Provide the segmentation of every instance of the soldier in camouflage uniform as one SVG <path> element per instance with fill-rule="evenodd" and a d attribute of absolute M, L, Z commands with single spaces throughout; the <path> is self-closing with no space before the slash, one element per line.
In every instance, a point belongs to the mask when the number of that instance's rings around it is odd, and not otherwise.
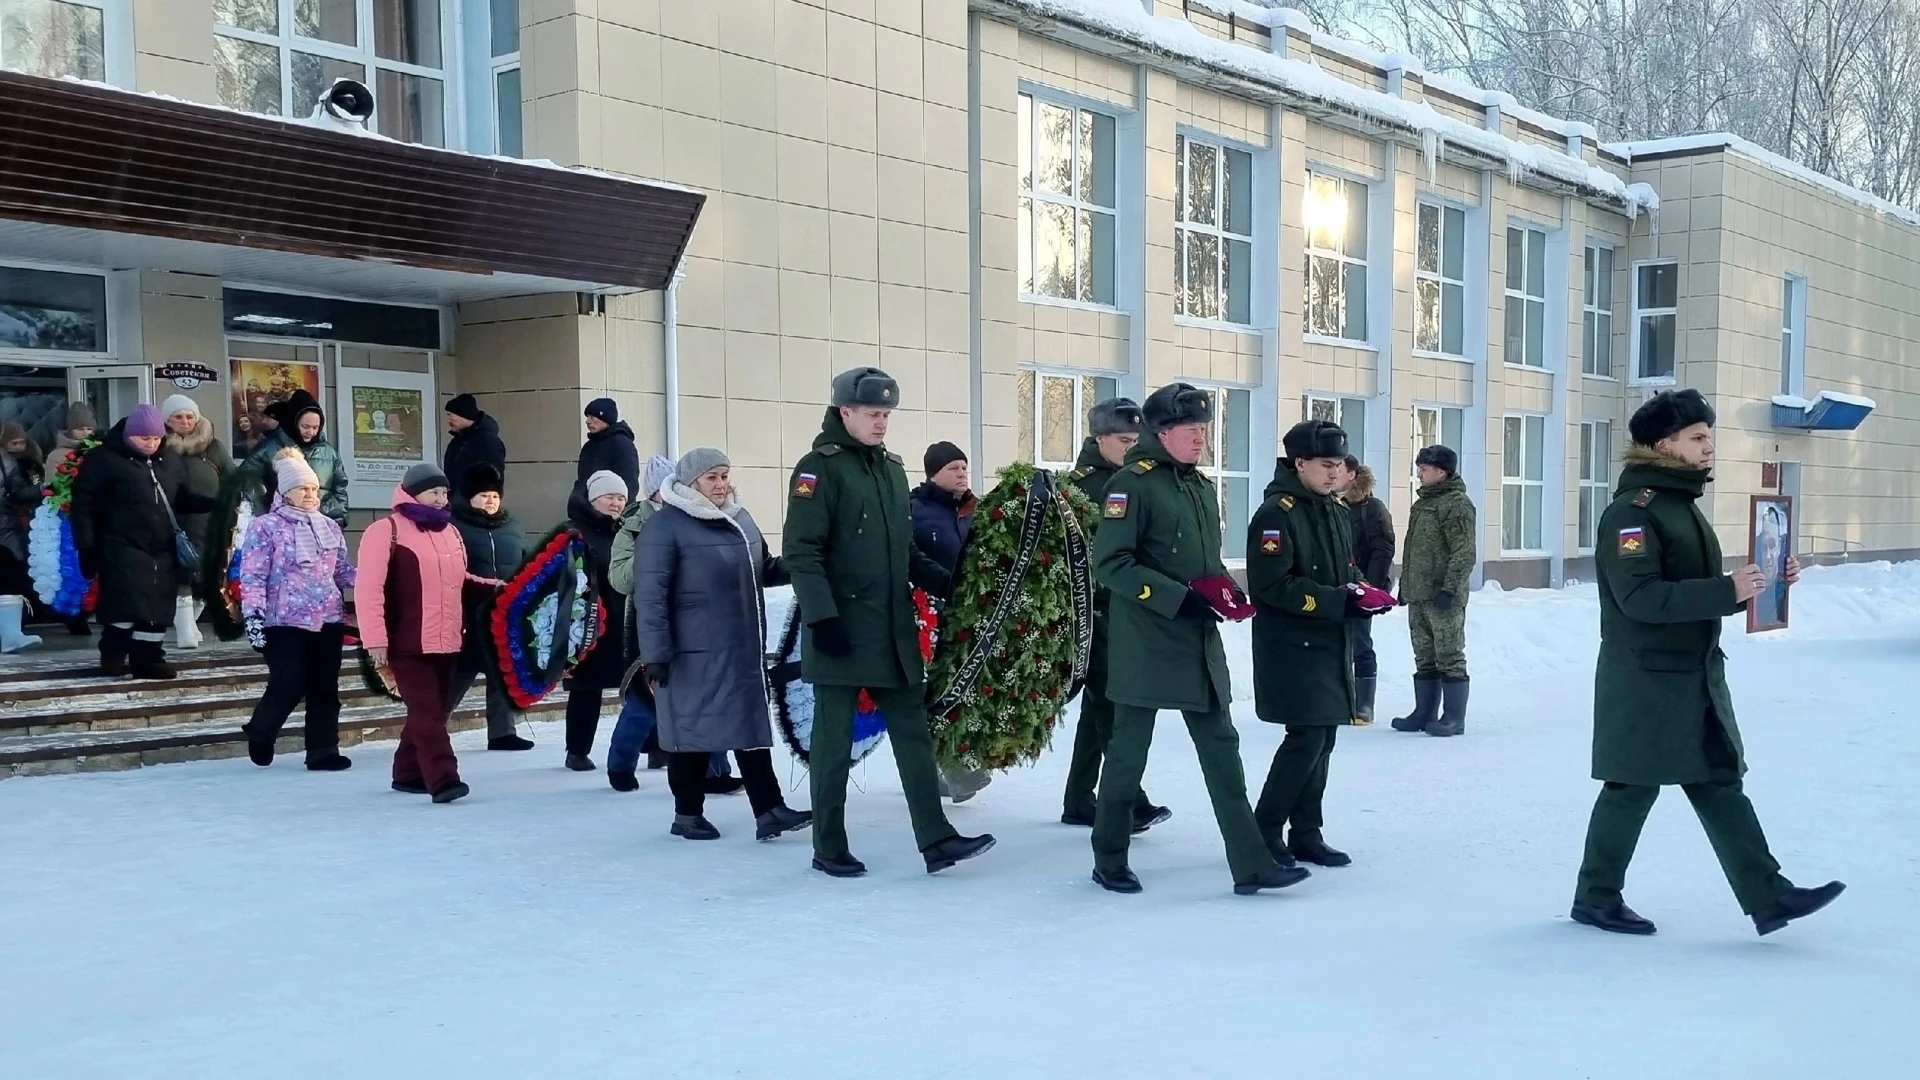
<path fill-rule="evenodd" d="M 1094 826 L 1096 785 L 1105 751 L 1112 734 L 1114 706 L 1106 697 L 1109 595 L 1096 584 L 1092 648 L 1088 673 L 1080 697 L 1080 711 L 1063 800 L 1062 823 L 1088 827 Z M 1103 503 L 1111 480 L 1138 439 L 1142 422 L 1140 407 L 1128 398 L 1112 398 L 1096 404 L 1089 412 L 1090 435 L 1086 437 L 1076 465 L 1066 478 L 1098 507 Z M 1170 818 L 1170 809 L 1154 805 L 1143 789 L 1136 800 L 1134 811 L 1134 832 L 1141 832 Z"/>
<path fill-rule="evenodd" d="M 1476 512 L 1458 472 L 1458 456 L 1448 447 L 1434 444 L 1419 451 L 1415 462 L 1420 486 L 1408 520 L 1399 597 L 1406 604 L 1416 666 L 1414 681 L 1416 703 L 1412 714 L 1392 720 L 1393 729 L 1404 732 L 1425 731 L 1435 736 L 1463 735 L 1469 683 L 1465 657 L 1466 592 L 1476 560 Z"/>
<path fill-rule="evenodd" d="M 884 715 L 917 843 L 932 874 L 991 848 L 993 836 L 959 836 L 942 811 L 926 709 L 924 672 L 909 582 L 939 597 L 947 591 L 948 573 L 916 548 L 912 537 L 907 479 L 901 459 L 883 446 L 891 411 L 899 404 L 899 385 L 881 369 L 868 367 L 843 372 L 832 381 L 832 402 L 810 452 L 796 465 L 790 483 L 782 550 L 805 628 L 802 638 L 802 676 L 815 687 L 810 774 L 815 826 L 813 868 L 838 878 L 864 875 L 866 867 L 849 853 L 844 822 L 845 789 L 851 766 L 852 731 L 860 690 L 866 688 Z"/>

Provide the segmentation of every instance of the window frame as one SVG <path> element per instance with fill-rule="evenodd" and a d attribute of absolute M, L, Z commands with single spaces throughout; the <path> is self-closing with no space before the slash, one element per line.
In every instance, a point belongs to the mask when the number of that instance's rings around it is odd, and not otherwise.
<path fill-rule="evenodd" d="M 1500 551 L 1503 556 L 1535 557 L 1549 555 L 1545 525 L 1545 451 L 1547 414 L 1509 411 L 1502 416 L 1502 445 L 1501 480 L 1502 502 Z M 1505 449 L 1507 427 L 1515 420 L 1520 422 L 1521 437 L 1519 476 L 1508 475 Z M 1519 546 L 1508 547 L 1507 539 L 1510 517 L 1506 510 L 1507 491 L 1511 488 L 1520 490 L 1520 511 L 1518 531 Z M 1526 491 L 1536 490 L 1539 512 L 1537 545 L 1527 546 L 1526 512 Z M 1526 476 L 1529 458 L 1529 433 L 1537 427 L 1540 438 L 1539 457 L 1542 474 L 1536 478 Z"/>
<path fill-rule="evenodd" d="M 1503 280 L 1503 313 L 1502 336 L 1504 365 L 1534 371 L 1547 371 L 1551 369 L 1547 361 L 1548 298 L 1551 292 L 1548 271 L 1550 230 L 1536 222 L 1516 219 L 1508 221 L 1503 237 L 1510 254 L 1514 232 L 1520 232 L 1522 261 L 1517 289 L 1511 282 L 1515 279 L 1510 256 Z M 1540 350 L 1537 363 L 1529 361 L 1525 356 L 1529 340 L 1527 314 L 1536 304 L 1540 313 Z M 1521 307 L 1521 359 L 1516 359 L 1510 344 L 1508 325 L 1512 320 L 1508 313 L 1517 300 Z M 1534 267 L 1531 257 L 1533 249 L 1531 240 L 1534 235 L 1540 236 L 1539 253 L 1540 294 L 1527 292 Z"/>
<path fill-rule="evenodd" d="M 0 268 L 35 273 L 50 273 L 100 279 L 102 294 L 100 338 L 103 344 L 100 350 L 69 350 L 0 346 L 0 362 L 14 362 L 25 366 L 110 364 L 116 361 L 118 340 L 116 332 L 123 321 L 121 298 L 116 296 L 115 282 L 109 273 L 96 267 L 43 263 L 30 260 L 7 258 L 0 261 Z"/>
<path fill-rule="evenodd" d="M 1362 397 L 1321 392 L 1308 391 L 1302 395 L 1302 420 L 1315 419 L 1314 406 L 1318 403 L 1331 406 L 1333 422 L 1339 425 L 1347 435 L 1350 455 L 1364 460 L 1367 436 L 1367 412 L 1368 400 Z M 1358 417 L 1358 438 L 1355 437 L 1355 426 L 1348 422 L 1355 413 Z"/>
<path fill-rule="evenodd" d="M 1780 394 L 1804 397 L 1808 280 L 1805 275 L 1793 272 L 1783 274 L 1783 309 L 1780 375 Z"/>
<path fill-rule="evenodd" d="M 1638 260 L 1633 263 L 1631 280 L 1630 365 L 1628 384 L 1632 386 L 1670 386 L 1676 383 L 1678 368 L 1678 354 L 1682 328 L 1678 320 L 1681 296 L 1678 275 L 1680 260 L 1672 258 Z M 1674 322 L 1672 372 L 1662 375 L 1645 375 L 1642 366 L 1643 324 L 1647 318 L 1671 317 Z M 1674 307 L 1642 308 L 1640 304 L 1640 276 L 1644 270 L 1664 266 L 1675 267 L 1675 288 Z"/>
<path fill-rule="evenodd" d="M 1619 381 L 1612 344 L 1613 338 L 1613 309 L 1619 249 L 1611 244 L 1596 242 L 1590 239 L 1584 246 L 1582 276 L 1583 286 L 1582 309 L 1582 376 L 1586 378 L 1615 382 Z M 1595 294 L 1599 293 L 1602 279 L 1591 265 L 1592 256 L 1603 252 L 1607 255 L 1608 267 L 1605 282 L 1604 304 Z M 1602 372 L 1592 369 L 1602 343 L 1605 347 L 1606 370 Z M 1606 320 L 1605 334 L 1598 333 L 1602 317 Z"/>
<path fill-rule="evenodd" d="M 491 152 L 497 156 L 524 157 L 524 82 L 515 106 L 522 110 L 521 143 L 518 153 L 510 153 L 501 146 L 501 117 L 499 103 L 499 79 L 506 73 L 523 71 L 521 34 L 516 30 L 516 41 L 521 46 L 508 53 L 496 54 L 492 53 L 491 25 L 492 7 L 503 0 L 486 0 L 488 7 L 488 18 L 487 46 L 485 50 L 487 77 L 485 93 L 490 118 Z M 520 0 L 515 0 L 517 19 Z"/>
<path fill-rule="evenodd" d="M 1259 174 L 1257 149 L 1185 126 L 1176 129 L 1173 244 L 1174 260 L 1174 304 L 1176 321 L 1187 325 L 1216 326 L 1244 332 L 1253 322 L 1254 299 L 1252 285 L 1259 227 L 1256 215 Z M 1193 315 L 1181 309 L 1186 301 L 1187 247 L 1193 234 L 1216 239 L 1217 315 Z M 1198 146 L 1215 152 L 1214 224 L 1188 221 L 1186 189 L 1194 147 Z M 1230 154 L 1239 156 L 1246 171 L 1246 233 L 1233 232 L 1226 220 L 1229 190 L 1227 164 Z M 1237 319 L 1231 311 L 1234 290 L 1228 276 L 1232 244 L 1244 245 L 1245 255 L 1240 268 L 1245 280 L 1242 291 L 1245 310 Z"/>
<path fill-rule="evenodd" d="M 1413 355 L 1451 360 L 1473 362 L 1468 350 L 1466 327 L 1470 295 L 1467 283 L 1471 277 L 1466 248 L 1470 232 L 1470 209 L 1430 194 L 1422 194 L 1416 201 L 1415 227 Z M 1438 349 L 1426 349 L 1419 346 L 1421 307 L 1420 285 L 1422 281 L 1434 281 L 1439 308 L 1439 334 L 1441 345 Z M 1438 212 L 1440 233 L 1439 264 L 1435 271 L 1421 269 L 1419 241 L 1422 214 L 1429 209 Z M 1445 276 L 1446 261 L 1447 220 L 1449 212 L 1460 215 L 1461 278 L 1455 279 Z M 1460 352 L 1446 351 L 1445 296 L 1448 286 L 1456 286 L 1460 289 L 1459 326 Z"/>
<path fill-rule="evenodd" d="M 1593 555 L 1597 549 L 1598 522 L 1601 514 L 1611 500 L 1612 442 L 1613 421 L 1609 419 L 1580 421 L 1579 509 L 1576 513 L 1576 549 L 1582 555 Z M 1581 528 L 1580 513 L 1587 514 L 1586 527 Z"/>
<path fill-rule="evenodd" d="M 132 0 L 60 0 L 74 6 L 92 8 L 102 11 L 102 44 L 104 77 L 106 82 L 125 89 L 133 89 L 136 81 Z"/>
<path fill-rule="evenodd" d="M 1017 87 L 1015 121 L 1017 136 L 1015 168 L 1016 242 L 1015 282 L 1018 299 L 1024 302 L 1084 308 L 1106 312 L 1119 311 L 1118 268 L 1121 188 L 1119 139 L 1122 121 L 1119 110 L 1046 87 L 1022 82 Z M 1106 264 L 1108 300 L 1055 295 L 1033 291 L 1036 267 L 1033 261 L 1033 210 L 1036 203 L 1064 206 L 1075 213 L 1103 215 L 1108 219 Z M 1041 190 L 1033 176 L 1038 146 L 1037 131 L 1042 105 L 1073 111 L 1073 126 L 1077 131 L 1081 113 L 1096 117 L 1095 148 L 1098 152 L 1098 120 L 1103 119 L 1109 124 L 1113 205 L 1105 206 L 1078 198 L 1083 172 L 1077 139 L 1074 144 L 1073 195 Z M 1081 256 L 1076 228 L 1074 274 L 1076 282 L 1081 275 Z M 1025 131 L 1020 131 L 1021 112 L 1026 113 Z M 1100 283 L 1096 278 L 1091 293 L 1097 296 Z"/>
<path fill-rule="evenodd" d="M 1371 224 L 1373 182 L 1332 168 L 1312 164 L 1308 169 L 1303 198 L 1302 222 L 1304 245 L 1300 300 L 1302 316 L 1303 339 L 1308 342 L 1347 347 L 1374 348 L 1368 292 L 1373 282 L 1370 261 L 1375 231 Z M 1365 202 L 1358 219 L 1366 226 L 1366 235 L 1360 242 L 1361 255 L 1352 255 L 1345 245 L 1339 250 L 1316 246 L 1310 202 L 1317 198 L 1313 188 L 1320 181 L 1338 183 L 1349 199 L 1356 188 Z M 1341 327 L 1331 332 L 1314 326 L 1312 302 L 1315 260 L 1335 262 L 1339 266 Z M 1347 332 L 1352 321 L 1350 299 L 1355 292 L 1350 287 L 1351 269 L 1355 266 L 1361 267 L 1362 285 L 1357 291 L 1360 304 L 1359 336 L 1349 336 Z M 1356 219 L 1350 209 L 1345 216 L 1348 225 Z"/>
<path fill-rule="evenodd" d="M 1083 400 L 1089 391 L 1083 380 L 1089 379 L 1107 382 L 1107 396 L 1118 396 L 1122 375 L 1114 371 L 1081 369 L 1047 365 L 1022 364 L 1016 373 L 1016 396 L 1023 396 L 1027 392 L 1020 388 L 1019 381 L 1022 376 L 1032 376 L 1032 402 L 1016 401 L 1016 408 L 1025 408 L 1031 425 L 1032 439 L 1031 453 L 1020 458 L 1018 451 L 1019 428 L 1016 424 L 1016 457 L 1048 471 L 1060 472 L 1072 469 L 1082 444 L 1088 434 L 1088 411 L 1101 399 L 1101 386 L 1094 386 L 1094 400 Z M 1048 378 L 1067 379 L 1072 387 L 1075 401 L 1071 416 L 1072 425 L 1071 450 L 1074 456 L 1063 461 L 1049 460 L 1043 457 L 1044 397 L 1041 380 Z"/>
<path fill-rule="evenodd" d="M 1415 402 L 1410 411 L 1410 448 L 1408 458 L 1408 471 L 1409 491 L 1417 494 L 1420 485 L 1415 458 L 1426 445 L 1438 444 L 1448 446 L 1464 461 L 1465 456 L 1463 448 L 1454 444 L 1464 440 L 1467 407 L 1459 405 Z M 1426 442 L 1422 436 L 1421 416 L 1422 412 L 1434 414 L 1433 428 L 1437 434 L 1433 444 Z M 1456 438 L 1450 443 L 1447 438 L 1447 416 L 1449 412 L 1457 414 Z"/>
<path fill-rule="evenodd" d="M 1213 404 L 1207 451 L 1196 468 L 1214 482 L 1217 494 L 1217 508 L 1221 531 L 1221 558 L 1227 565 L 1243 565 L 1245 557 L 1246 530 L 1253 514 L 1260 504 L 1259 493 L 1254 486 L 1252 440 L 1253 387 L 1182 380 L 1212 395 Z M 1226 443 L 1226 434 L 1230 429 L 1246 440 L 1245 469 L 1228 468 L 1231 448 Z M 1230 520 L 1230 481 L 1244 482 L 1244 517 L 1237 521 Z M 1243 412 L 1231 414 L 1228 404 L 1234 401 L 1233 395 L 1239 395 L 1238 403 Z M 1224 422 L 1230 414 L 1237 421 L 1231 424 Z"/>
<path fill-rule="evenodd" d="M 292 29 L 293 8 L 298 0 L 276 0 L 278 32 L 270 33 L 234 27 L 213 21 L 214 38 L 225 37 L 276 48 L 280 55 L 279 69 L 282 119 L 304 120 L 313 112 L 314 102 L 294 112 L 291 54 L 297 52 L 361 66 L 365 84 L 375 94 L 376 110 L 366 129 L 380 135 L 377 105 L 380 99 L 377 72 L 385 70 L 440 82 L 442 138 L 439 149 L 465 150 L 466 134 L 460 127 L 460 62 L 462 54 L 455 0 L 433 0 L 438 11 L 441 67 L 435 68 L 378 57 L 373 15 L 374 0 L 355 0 L 356 45 L 298 36 Z M 217 81 L 219 61 L 217 53 L 213 61 Z"/>

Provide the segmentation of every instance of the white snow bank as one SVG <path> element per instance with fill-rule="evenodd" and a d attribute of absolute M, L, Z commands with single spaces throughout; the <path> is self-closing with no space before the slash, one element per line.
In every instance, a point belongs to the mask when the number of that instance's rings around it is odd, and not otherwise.
<path fill-rule="evenodd" d="M 1721 132 L 1658 139 L 1606 144 L 1603 149 L 1631 161 L 1636 157 L 1677 152 L 1722 149 L 1738 153 L 1774 171 L 1823 189 L 1880 214 L 1898 219 L 1911 225 L 1920 226 L 1920 212 L 1891 202 L 1798 163 L 1732 134 Z"/>

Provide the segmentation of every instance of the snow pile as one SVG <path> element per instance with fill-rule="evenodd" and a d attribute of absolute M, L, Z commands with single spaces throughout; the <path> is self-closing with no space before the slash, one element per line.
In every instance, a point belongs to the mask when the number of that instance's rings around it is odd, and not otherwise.
<path fill-rule="evenodd" d="M 1196 63 L 1374 121 L 1385 127 L 1420 133 L 1430 145 L 1436 139 L 1506 162 L 1514 180 L 1529 174 L 1551 178 L 1593 191 L 1636 212 L 1643 207 L 1624 180 L 1564 151 L 1525 143 L 1441 113 L 1428 105 L 1348 83 L 1318 66 L 1209 36 L 1184 19 L 1151 16 L 1134 0 L 999 0 L 1009 7 L 1069 24 L 1142 48 Z"/>

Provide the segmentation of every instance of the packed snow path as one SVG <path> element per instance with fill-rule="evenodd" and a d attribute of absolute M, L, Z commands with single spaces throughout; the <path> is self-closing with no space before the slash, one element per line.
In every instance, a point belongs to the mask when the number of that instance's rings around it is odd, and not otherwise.
<path fill-rule="evenodd" d="M 1382 724 L 1342 733 L 1329 791 L 1327 837 L 1357 860 L 1279 894 L 1235 898 L 1184 728 L 1163 717 L 1147 788 L 1177 814 L 1134 846 L 1145 895 L 1113 896 L 1089 883 L 1088 833 L 1057 824 L 1065 746 L 950 812 L 961 830 L 997 833 L 997 850 L 935 878 L 921 872 L 887 752 L 856 773 L 848 827 L 871 876 L 843 882 L 809 872 L 806 834 L 756 845 L 743 796 L 709 800 L 720 842 L 672 839 L 664 774 L 648 772 L 637 795 L 561 769 L 559 725 L 544 725 L 530 754 L 482 753 L 477 733 L 457 739 L 473 797 L 448 807 L 386 790 L 389 745 L 356 748 L 346 774 L 306 774 L 296 754 L 265 771 L 235 760 L 0 783 L 6 871 L 0 885 L 0 1070 L 8 1077 L 745 1077 L 757 1080 L 1279 1076 L 1313 1078 L 1893 1077 L 1911 1075 L 1910 1020 L 1920 1006 L 1920 713 L 1910 689 L 1920 668 L 1920 564 L 1812 570 L 1793 596 L 1794 630 L 1750 639 L 1729 619 L 1726 646 L 1757 808 L 1788 874 L 1804 885 L 1842 877 L 1852 888 L 1831 909 L 1763 940 L 1739 912 L 1683 796 L 1670 790 L 1654 810 L 1629 882 L 1628 900 L 1661 927 L 1653 939 L 1615 938 L 1565 919 L 1594 783 L 1586 777 L 1596 609 L 1592 588 L 1473 596 L 1468 650 L 1475 677 L 1468 736 L 1450 741 L 1392 732 L 1383 722 L 1410 697 L 1404 620 L 1380 619 Z M 1256 785 L 1281 734 L 1241 705 L 1245 761 Z M 1249 698 L 1245 627 L 1233 628 L 1237 691 Z M 806 805 L 804 774 L 783 766 L 792 802 Z"/>

